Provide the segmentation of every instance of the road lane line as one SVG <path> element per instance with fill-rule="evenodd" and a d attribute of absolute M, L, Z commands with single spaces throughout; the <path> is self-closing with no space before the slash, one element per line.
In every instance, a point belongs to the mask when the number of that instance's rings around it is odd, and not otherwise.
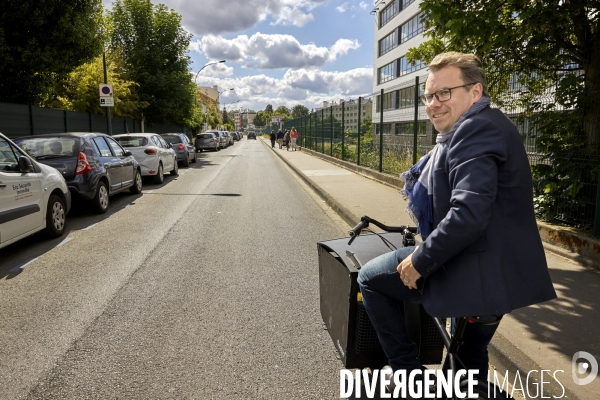
<path fill-rule="evenodd" d="M 85 228 L 81 229 L 82 231 L 86 231 L 91 229 L 97 225 L 99 224 L 97 223 L 95 223 Z"/>
<path fill-rule="evenodd" d="M 55 248 L 61 247 L 63 245 L 67 243 L 73 239 L 74 238 L 69 237 L 65 239 L 55 246 Z"/>
<path fill-rule="evenodd" d="M 14 273 L 24 269 L 26 266 L 32 263 L 37 260 L 37 257 L 33 259 L 9 270 L 10 273 Z"/>

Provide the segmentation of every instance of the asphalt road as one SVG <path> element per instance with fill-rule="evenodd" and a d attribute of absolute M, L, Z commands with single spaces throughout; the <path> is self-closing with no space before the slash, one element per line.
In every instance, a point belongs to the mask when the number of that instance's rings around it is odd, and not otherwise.
<path fill-rule="evenodd" d="M 243 139 L 232 147 L 213 153 L 199 153 L 198 163 L 180 171 L 179 177 L 167 177 L 162 185 L 145 184 L 143 195 L 122 194 L 112 197 L 108 216 L 98 216 L 79 206 L 69 216 L 67 236 L 48 242 L 38 234 L 0 251 L 0 399 L 318 399 L 339 398 L 339 371 L 342 364 L 335 358 L 329 334 L 323 330 L 319 311 L 317 241 L 344 236 L 344 225 L 313 196 L 260 141 Z"/>

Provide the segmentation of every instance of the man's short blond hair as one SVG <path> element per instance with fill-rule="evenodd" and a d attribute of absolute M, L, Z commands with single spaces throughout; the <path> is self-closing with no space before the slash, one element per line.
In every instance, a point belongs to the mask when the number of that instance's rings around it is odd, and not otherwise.
<path fill-rule="evenodd" d="M 451 66 L 458 67 L 461 71 L 462 78 L 465 83 L 477 82 L 482 84 L 483 90 L 483 96 L 489 97 L 485 75 L 481 61 L 477 56 L 467 53 L 449 52 L 439 54 L 433 58 L 429 65 L 429 69 L 432 73 L 446 67 Z"/>

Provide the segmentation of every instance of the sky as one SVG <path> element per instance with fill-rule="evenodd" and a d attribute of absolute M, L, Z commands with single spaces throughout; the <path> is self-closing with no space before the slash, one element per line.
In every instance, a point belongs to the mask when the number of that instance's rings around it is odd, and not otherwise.
<path fill-rule="evenodd" d="M 240 109 L 263 110 L 270 103 L 274 109 L 282 105 L 291 108 L 299 103 L 310 109 L 323 106 L 323 101 L 334 101 L 354 99 L 373 91 L 374 17 L 370 12 L 374 6 L 374 0 L 153 0 L 154 5 L 161 3 L 181 14 L 183 28 L 193 35 L 189 50 L 191 60 L 190 75 L 193 79 L 197 72 L 202 69 L 195 82 L 200 86 L 218 86 L 219 91 L 227 90 L 220 96 L 220 104 L 230 110 Z M 201 68 L 208 63 L 225 59 L 226 63 L 220 63 Z M 112 0 L 102 0 L 105 8 L 110 9 Z"/>

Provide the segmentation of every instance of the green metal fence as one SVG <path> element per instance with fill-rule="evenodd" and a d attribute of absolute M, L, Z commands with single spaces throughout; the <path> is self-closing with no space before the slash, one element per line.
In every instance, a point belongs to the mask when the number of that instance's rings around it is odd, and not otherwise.
<path fill-rule="evenodd" d="M 99 132 L 108 133 L 106 116 L 82 112 L 78 112 L 18 104 L 0 103 L 0 132 L 11 138 L 23 136 L 65 132 Z M 117 117 L 111 117 L 112 134 L 119 134 L 131 132 L 140 132 L 142 128 L 141 121 L 136 119 Z M 188 127 L 164 124 L 147 124 L 143 129 L 147 132 L 159 133 L 178 132 L 186 133 L 191 138 L 192 130 Z"/>
<path fill-rule="evenodd" d="M 300 146 L 386 173 L 397 174 L 405 171 L 421 157 L 433 148 L 437 134 L 418 98 L 422 91 L 426 76 L 419 76 L 414 81 L 388 88 L 377 93 L 355 99 L 336 102 L 315 110 L 308 115 L 283 122 L 282 129 L 296 128 L 299 133 L 298 142 Z M 576 227 L 600 236 L 600 152 L 590 150 L 578 135 L 572 132 L 579 130 L 576 124 L 568 125 L 577 110 L 555 107 L 554 88 L 531 100 L 540 103 L 540 110 L 552 110 L 531 114 L 514 99 L 519 96 L 530 98 L 531 94 L 515 90 L 510 94 L 513 98 L 492 106 L 499 108 L 513 120 L 522 136 L 529 157 L 534 179 L 534 204 L 539 218 Z M 554 128 L 548 123 L 556 123 L 555 137 L 570 144 L 554 148 L 547 134 Z M 277 130 L 278 126 L 269 126 L 266 131 Z"/>

